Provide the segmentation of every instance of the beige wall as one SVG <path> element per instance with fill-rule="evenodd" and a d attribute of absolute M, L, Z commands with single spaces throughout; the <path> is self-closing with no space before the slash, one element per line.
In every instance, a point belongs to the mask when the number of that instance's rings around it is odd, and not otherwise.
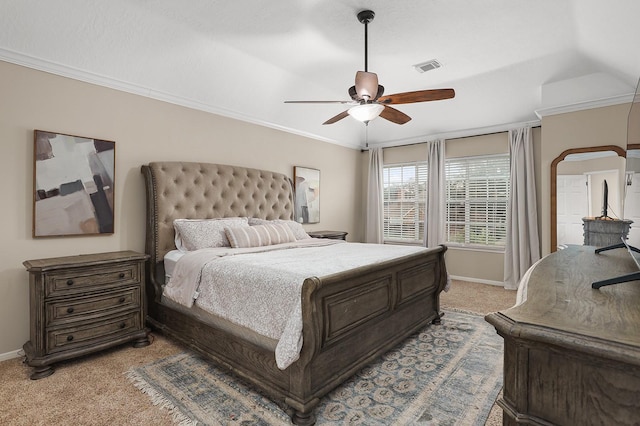
<path fill-rule="evenodd" d="M 541 176 L 542 224 L 541 244 L 543 254 L 548 254 L 550 250 L 550 186 L 551 182 L 550 169 L 552 161 L 567 149 L 608 145 L 616 145 L 626 149 L 627 131 L 627 121 L 630 109 L 630 103 L 612 106 L 542 117 L 542 146 L 540 166 L 542 172 Z"/>
<path fill-rule="evenodd" d="M 0 139 L 3 151 L 0 161 L 2 176 L 0 187 L 3 195 L 2 222 L 5 247 L 0 265 L 0 357 L 19 348 L 28 338 L 29 319 L 28 302 L 28 278 L 21 262 L 28 259 L 125 249 L 144 250 L 144 191 L 140 165 L 155 160 L 207 161 L 268 169 L 291 175 L 294 164 L 321 169 L 322 187 L 321 223 L 307 226 L 308 230 L 337 229 L 349 232 L 349 241 L 361 241 L 364 234 L 364 213 L 362 208 L 366 186 L 367 153 L 317 141 L 263 127 L 56 76 L 0 61 Z M 31 235 L 33 176 L 33 129 L 47 130 L 116 141 L 116 200 L 115 233 L 109 236 L 33 239 Z M 550 177 L 550 162 L 565 149 L 610 144 L 626 147 L 628 104 L 544 117 L 541 129 L 534 129 L 534 146 L 542 254 L 549 253 Z M 501 253 L 451 249 L 447 254 L 447 265 L 452 275 L 492 282 L 502 282 L 503 257 Z M 506 132 L 496 134 L 449 140 L 446 144 L 446 156 L 451 157 L 488 154 L 508 151 Z M 396 162 L 426 158 L 426 146 L 420 144 L 408 147 L 390 148 L 385 151 L 385 161 Z"/>
<path fill-rule="evenodd" d="M 0 189 L 3 196 L 2 219 L 4 249 L 0 263 L 0 357 L 20 348 L 29 339 L 28 276 L 21 262 L 28 259 L 128 249 L 143 251 L 145 227 L 143 181 L 139 165 L 156 160 L 205 161 L 266 169 L 292 175 L 294 165 L 321 169 L 321 223 L 306 226 L 307 230 L 333 229 L 349 231 L 349 241 L 361 240 L 361 155 L 358 151 L 231 119 L 101 87 L 25 68 L 0 61 L 0 140 L 2 144 Z M 38 129 L 116 141 L 115 214 L 115 233 L 109 236 L 32 239 L 33 147 L 33 129 Z"/>

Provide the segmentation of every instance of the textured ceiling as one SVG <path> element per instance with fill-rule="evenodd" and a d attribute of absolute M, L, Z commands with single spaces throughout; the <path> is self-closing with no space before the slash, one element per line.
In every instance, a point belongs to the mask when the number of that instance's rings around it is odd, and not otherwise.
<path fill-rule="evenodd" d="M 265 1 L 181 0 L 0 0 L 0 59 L 288 131 L 347 146 L 390 145 L 478 133 L 538 120 L 540 115 L 555 108 L 593 101 L 616 102 L 633 92 L 640 73 L 640 24 L 640 2 L 636 0 L 500 0 L 482 1 L 456 0 L 281 0 Z M 347 88 L 353 84 L 355 72 L 364 68 L 364 27 L 356 19 L 357 11 L 371 9 L 377 14 L 369 27 L 369 70 L 377 73 L 386 93 L 453 87 L 457 96 L 450 100 L 396 106 L 414 119 L 402 126 L 379 118 L 370 122 L 367 132 L 363 124 L 348 117 L 330 126 L 320 124 L 346 108 L 340 104 L 286 105 L 283 100 L 348 100 Z M 444 66 L 421 75 L 411 65 L 435 58 Z"/>

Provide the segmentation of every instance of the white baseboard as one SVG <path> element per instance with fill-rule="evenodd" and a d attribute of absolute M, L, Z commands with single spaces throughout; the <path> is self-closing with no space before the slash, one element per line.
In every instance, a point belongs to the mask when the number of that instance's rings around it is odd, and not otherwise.
<path fill-rule="evenodd" d="M 485 284 L 493 285 L 497 286 L 504 287 L 504 283 L 499 281 L 487 280 L 476 278 L 464 277 L 452 275 L 450 275 L 450 278 L 456 280 L 471 282 Z"/>
<path fill-rule="evenodd" d="M 3 361 L 11 359 L 20 357 L 23 354 L 22 349 L 19 349 L 14 351 L 5 353 L 4 354 L 0 354 L 0 362 Z"/>

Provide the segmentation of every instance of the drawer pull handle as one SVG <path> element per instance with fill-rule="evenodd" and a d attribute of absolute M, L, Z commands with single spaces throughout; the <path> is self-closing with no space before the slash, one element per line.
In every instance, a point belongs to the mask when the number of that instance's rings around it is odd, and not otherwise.
<path fill-rule="evenodd" d="M 74 339 L 73 335 L 68 335 L 66 339 L 69 343 L 70 342 Z"/>
<path fill-rule="evenodd" d="M 70 286 L 74 284 L 74 281 L 71 279 L 70 279 L 66 281 L 66 283 L 69 287 Z"/>
<path fill-rule="evenodd" d="M 126 299 L 124 298 L 126 297 L 120 297 L 119 302 L 120 303 L 124 303 Z"/>
<path fill-rule="evenodd" d="M 120 329 L 124 329 L 126 326 L 127 325 L 123 322 L 124 323 L 120 323 Z"/>
<path fill-rule="evenodd" d="M 119 278 L 122 279 L 125 277 L 125 273 L 121 272 L 120 274 L 119 272 Z"/>
<path fill-rule="evenodd" d="M 74 308 L 70 307 L 68 308 L 67 309 L 67 313 L 70 314 L 74 312 Z"/>

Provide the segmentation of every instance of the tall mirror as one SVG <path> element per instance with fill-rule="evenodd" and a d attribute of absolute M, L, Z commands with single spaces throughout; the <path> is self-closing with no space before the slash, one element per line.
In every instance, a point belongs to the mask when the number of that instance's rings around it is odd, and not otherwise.
<path fill-rule="evenodd" d="M 609 245 L 606 241 L 599 241 L 599 245 L 589 240 L 588 229 L 590 225 L 609 227 L 617 226 L 611 234 L 612 244 L 619 243 L 621 235 L 626 237 L 629 245 L 640 249 L 640 82 L 639 80 L 627 119 L 627 143 L 626 150 L 614 145 L 568 149 L 551 162 L 551 215 L 550 219 L 551 237 L 551 253 L 566 244 L 588 244 L 602 247 Z M 635 257 L 640 268 L 640 254 Z"/>
<path fill-rule="evenodd" d="M 585 218 L 587 227 L 602 224 L 589 219 L 605 219 L 609 222 L 623 219 L 624 195 L 622 190 L 625 179 L 625 150 L 619 146 L 608 145 L 592 147 L 568 149 L 551 162 L 551 252 L 556 251 L 560 247 L 569 244 L 607 245 L 608 242 L 585 241 L 589 234 L 585 237 Z"/>
<path fill-rule="evenodd" d="M 625 218 L 632 221 L 628 239 L 628 243 L 636 248 L 640 248 L 640 83 L 639 81 L 629 115 L 627 133 L 627 143 L 626 183 L 625 188 L 626 192 L 625 203 Z"/>
<path fill-rule="evenodd" d="M 627 156 L 624 187 L 625 195 L 624 217 L 626 222 L 631 225 L 627 234 L 622 234 L 618 243 L 610 246 L 596 249 L 597 253 L 617 248 L 626 248 L 638 268 L 632 273 L 620 275 L 592 283 L 592 288 L 597 289 L 606 286 L 640 280 L 640 164 L 640 123 L 639 84 L 636 90 L 627 121 Z"/>
<path fill-rule="evenodd" d="M 635 247 L 640 247 L 640 143 L 636 144 L 629 144 L 627 150 L 627 163 L 625 188 L 626 192 L 625 203 L 625 218 L 632 221 L 628 237 L 628 243 Z"/>

